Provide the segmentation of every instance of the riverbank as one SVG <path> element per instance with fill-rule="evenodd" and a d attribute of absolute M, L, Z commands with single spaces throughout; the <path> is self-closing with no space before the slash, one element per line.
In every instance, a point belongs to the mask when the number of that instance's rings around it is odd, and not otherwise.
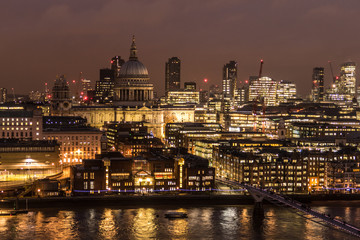
<path fill-rule="evenodd" d="M 101 206 L 105 207 L 130 206 L 141 206 L 146 207 L 157 206 L 176 205 L 176 207 L 226 205 L 252 205 L 254 202 L 253 198 L 249 195 L 231 195 L 209 194 L 199 194 L 193 195 L 189 194 L 159 195 L 153 194 L 155 195 L 120 195 L 98 196 L 57 197 L 52 197 L 40 198 L 36 197 L 28 198 L 18 198 L 19 209 L 25 209 L 27 200 L 29 208 L 69 208 L 88 207 Z M 306 203 L 314 203 L 318 201 L 347 201 L 360 200 L 360 194 L 336 194 L 332 195 L 292 195 L 291 197 L 298 201 Z M 0 201 L 0 207 L 11 206 L 16 202 L 16 198 L 7 198 Z"/>

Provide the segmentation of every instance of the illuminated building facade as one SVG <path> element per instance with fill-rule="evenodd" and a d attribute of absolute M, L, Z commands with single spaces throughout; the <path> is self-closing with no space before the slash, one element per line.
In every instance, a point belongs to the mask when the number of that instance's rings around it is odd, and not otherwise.
<path fill-rule="evenodd" d="M 94 127 L 101 128 L 105 122 L 109 122 L 113 121 L 118 122 L 143 122 L 153 134 L 156 137 L 163 139 L 165 136 L 165 124 L 171 122 L 194 122 L 194 114 L 195 110 L 194 106 L 190 105 L 182 106 L 164 105 L 159 107 L 146 106 L 140 107 L 127 107 L 95 106 L 77 106 L 73 107 L 70 114 L 73 116 L 80 116 L 87 119 L 89 124 Z"/>
<path fill-rule="evenodd" d="M 41 109 L 29 109 L 25 106 L 19 105 L 0 105 L 0 138 L 5 139 L 11 139 L 34 140 L 42 140 L 42 113 Z"/>
<path fill-rule="evenodd" d="M 149 82 L 148 69 L 139 61 L 138 61 L 136 44 L 135 43 L 135 39 L 133 36 L 132 44 L 130 50 L 130 56 L 128 61 L 122 65 L 114 88 L 115 98 L 118 104 L 128 104 L 131 102 L 145 102 L 149 101 L 153 99 L 153 84 Z"/>
<path fill-rule="evenodd" d="M 276 105 L 278 105 L 281 103 L 286 103 L 290 101 L 288 100 L 296 99 L 296 92 L 297 94 L 296 86 L 295 84 L 289 81 L 281 80 L 281 81 L 277 83 L 276 98 Z"/>
<path fill-rule="evenodd" d="M 0 139 L 0 155 L 1 159 L 0 176 L 0 182 L 9 182 L 14 181 L 18 183 L 28 181 L 32 179 L 44 178 L 62 172 L 59 168 L 59 144 L 55 141 L 34 141 L 15 139 Z"/>
<path fill-rule="evenodd" d="M 180 188 L 180 180 L 185 185 L 181 188 L 185 188 L 189 190 L 198 191 L 203 191 L 210 190 L 214 187 L 215 179 L 215 168 L 207 166 L 209 165 L 207 160 L 203 158 L 190 154 L 186 154 L 180 159 L 179 164 L 179 186 Z M 183 177 L 180 176 L 180 172 L 183 172 Z M 182 165 L 181 162 L 183 159 L 184 163 Z"/>
<path fill-rule="evenodd" d="M 348 63 L 344 63 L 341 67 L 340 78 L 341 82 L 343 82 L 344 90 L 345 93 L 349 95 L 350 101 L 355 97 L 356 91 L 356 64 L 353 62 L 346 62 Z"/>
<path fill-rule="evenodd" d="M 360 169 L 359 165 L 360 157 L 358 151 L 352 151 L 352 153 L 348 152 L 349 153 L 343 155 L 341 159 L 331 162 L 327 162 L 326 168 L 327 170 L 326 186 L 330 188 L 330 193 L 358 193 L 360 185 Z"/>
<path fill-rule="evenodd" d="M 322 67 L 317 67 L 313 69 L 312 82 L 312 90 L 311 97 L 313 102 L 317 102 L 325 100 L 324 99 L 324 68 Z"/>
<path fill-rule="evenodd" d="M 302 153 L 281 151 L 278 149 L 274 148 L 275 151 L 262 151 L 254 153 L 246 153 L 230 148 L 217 147 L 214 151 L 214 166 L 216 170 L 216 176 L 227 178 L 231 180 L 266 188 L 272 188 L 275 192 L 296 193 L 306 193 L 320 189 L 324 186 L 326 169 L 325 167 L 327 158 L 321 152 L 306 152 Z"/>
<path fill-rule="evenodd" d="M 276 81 L 269 77 L 260 77 L 262 78 L 257 78 L 251 81 L 249 87 L 249 101 L 253 101 L 254 100 L 259 101 L 263 101 L 264 102 L 266 106 L 275 106 L 276 104 L 277 90 Z"/>
<path fill-rule="evenodd" d="M 115 73 L 113 69 L 100 69 L 100 80 L 96 82 L 95 90 L 95 94 L 96 102 L 101 103 L 108 103 L 112 102 L 114 93 L 115 78 L 114 77 Z"/>
<path fill-rule="evenodd" d="M 235 95 L 235 99 L 236 105 L 240 105 L 245 103 L 248 102 L 249 96 L 248 97 L 249 90 L 248 86 L 243 86 L 243 87 L 236 89 Z"/>
<path fill-rule="evenodd" d="M 77 117 L 46 117 L 45 120 L 43 134 L 43 139 L 48 140 L 56 140 L 60 145 L 60 163 L 68 165 L 79 164 L 84 159 L 90 159 L 95 158 L 95 154 L 99 154 L 101 151 L 101 141 L 102 132 L 95 128 L 87 127 L 84 119 Z"/>
<path fill-rule="evenodd" d="M 207 160 L 188 154 L 178 156 L 170 155 L 155 154 L 126 158 L 116 152 L 108 152 L 108 153 L 97 155 L 97 159 L 84 160 L 82 165 L 72 166 L 71 180 L 74 194 L 79 195 L 114 193 L 124 192 L 133 193 L 141 193 L 184 190 L 183 189 L 200 191 L 211 190 L 215 185 L 215 169 L 208 166 Z"/>
<path fill-rule="evenodd" d="M 353 62 L 346 62 L 348 63 L 344 63 L 341 67 L 340 77 L 336 77 L 334 82 L 331 86 L 327 91 L 327 100 L 334 102 L 339 105 L 349 105 L 353 103 L 353 99 L 355 98 L 356 94 L 356 64 Z"/>
<path fill-rule="evenodd" d="M 350 133 L 360 132 L 360 128 L 356 127 L 349 126 L 337 124 L 321 123 L 322 124 L 316 123 L 293 123 L 289 128 L 290 134 L 291 134 L 290 138 L 320 138 L 331 137 L 344 138 Z"/>
<path fill-rule="evenodd" d="M 81 166 L 80 164 L 71 166 L 70 175 L 70 181 L 71 189 L 75 192 L 74 195 L 85 195 L 85 193 L 76 193 L 76 191 L 88 191 L 87 194 L 101 194 L 98 191 L 94 192 L 95 188 L 97 190 L 102 189 L 106 189 L 105 178 L 105 168 L 102 160 L 98 160 L 93 159 L 93 160 L 85 160 Z"/>
<path fill-rule="evenodd" d="M 237 83 L 237 62 L 233 61 L 230 61 L 230 62 L 224 65 L 223 68 L 223 94 L 224 98 L 231 99 L 232 101 L 235 96 L 235 92 Z"/>
<path fill-rule="evenodd" d="M 91 85 L 91 80 L 83 78 L 81 80 L 82 90 L 83 96 L 87 96 L 87 92 L 90 91 L 94 90 L 93 89 Z"/>
<path fill-rule="evenodd" d="M 173 147 L 182 147 L 187 148 L 188 144 L 184 143 L 187 141 L 185 139 L 188 134 L 195 135 L 199 138 L 206 139 L 204 138 L 214 137 L 214 135 L 218 134 L 222 129 L 221 125 L 217 123 L 199 123 L 187 122 L 181 123 L 175 122 L 166 124 L 165 131 L 165 136 L 168 146 Z"/>
<path fill-rule="evenodd" d="M 194 122 L 203 123 L 216 123 L 217 121 L 217 115 L 215 111 L 211 111 L 206 109 L 196 109 L 194 115 Z"/>
<path fill-rule="evenodd" d="M 7 102 L 7 89 L 5 88 L 0 88 L 0 103 L 4 103 Z"/>
<path fill-rule="evenodd" d="M 200 99 L 199 92 L 195 90 L 189 90 L 183 89 L 185 90 L 169 91 L 167 92 L 166 97 L 166 104 L 198 104 L 200 103 Z"/>
<path fill-rule="evenodd" d="M 169 58 L 165 65 L 165 92 L 171 91 L 175 91 L 180 90 L 180 71 L 181 63 L 180 59 L 176 57 L 171 57 L 173 58 Z"/>
<path fill-rule="evenodd" d="M 160 139 L 155 137 L 151 134 L 148 133 L 148 129 L 143 122 L 112 122 L 104 125 L 104 129 L 106 129 L 106 134 L 108 141 L 108 147 L 113 150 L 118 151 L 126 157 L 132 157 L 140 155 L 148 152 L 153 148 L 163 148 L 164 146 Z"/>

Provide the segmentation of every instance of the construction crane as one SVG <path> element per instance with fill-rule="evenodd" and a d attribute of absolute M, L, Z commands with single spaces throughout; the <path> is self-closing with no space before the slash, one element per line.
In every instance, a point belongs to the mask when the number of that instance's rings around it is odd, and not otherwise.
<path fill-rule="evenodd" d="M 255 133 L 257 129 L 257 104 L 260 99 L 259 93 L 259 89 L 257 89 L 257 96 L 254 100 L 253 107 L 254 123 L 253 130 Z M 258 81 L 260 81 L 260 79 L 262 76 L 263 60 L 262 58 L 260 61 L 260 68 L 258 77 Z M 264 100 L 263 101 L 264 103 Z M 263 113 L 264 115 L 264 112 Z"/>
<path fill-rule="evenodd" d="M 260 64 L 259 76 L 259 80 L 262 76 L 262 71 L 263 63 L 263 59 L 261 59 Z"/>

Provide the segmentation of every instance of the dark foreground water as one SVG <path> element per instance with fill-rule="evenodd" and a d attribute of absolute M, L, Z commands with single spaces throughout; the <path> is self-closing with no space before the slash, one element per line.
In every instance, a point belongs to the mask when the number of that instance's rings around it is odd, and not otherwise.
<path fill-rule="evenodd" d="M 102 207 L 69 209 L 39 209 L 24 215 L 0 217 L 0 239 L 79 239 L 214 239 L 306 239 L 310 240 L 333 239 L 358 239 L 343 232 L 315 223 L 288 210 L 265 204 L 265 217 L 262 221 L 254 219 L 252 213 L 253 207 L 248 205 L 233 206 L 189 207 L 182 208 L 170 207 L 171 206 L 146 208 L 135 207 L 119 208 L 106 208 Z M 314 209 L 342 217 L 347 222 L 360 226 L 360 202 L 334 202 L 330 203 L 320 203 L 313 205 Z M 171 220 L 163 216 L 169 210 L 181 210 L 188 213 L 188 218 Z"/>

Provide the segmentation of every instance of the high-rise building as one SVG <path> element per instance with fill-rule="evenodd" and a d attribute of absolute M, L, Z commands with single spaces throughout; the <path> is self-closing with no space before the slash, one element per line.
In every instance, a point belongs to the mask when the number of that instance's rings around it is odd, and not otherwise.
<path fill-rule="evenodd" d="M 107 69 L 100 69 L 100 80 L 96 82 L 95 91 L 95 97 L 97 102 L 101 103 L 105 103 L 112 102 L 112 98 L 114 93 L 113 90 L 115 83 L 115 71 L 112 69 L 105 68 Z"/>
<path fill-rule="evenodd" d="M 324 99 L 324 68 L 322 67 L 316 67 L 313 69 L 312 82 L 312 90 L 311 97 L 313 102 L 317 102 L 325 100 Z"/>
<path fill-rule="evenodd" d="M 332 101 L 339 105 L 347 105 L 352 103 L 356 95 L 356 74 L 355 76 L 356 64 L 353 62 L 346 62 L 348 63 L 344 63 L 341 67 L 340 77 L 336 77 L 334 82 L 331 86 L 331 88 L 327 90 L 327 100 Z"/>
<path fill-rule="evenodd" d="M 223 66 L 223 92 L 224 98 L 233 99 L 235 95 L 236 84 L 237 78 L 237 62 L 233 61 L 231 61 Z"/>
<path fill-rule="evenodd" d="M 269 77 L 263 77 L 255 79 L 254 79 L 250 82 L 249 89 L 249 101 L 262 101 L 264 102 L 266 106 L 272 106 L 276 105 L 276 98 L 277 86 L 276 81 Z"/>
<path fill-rule="evenodd" d="M 0 103 L 5 103 L 7 100 L 7 89 L 5 88 L 0 88 Z"/>
<path fill-rule="evenodd" d="M 90 91 L 94 90 L 93 89 L 91 85 L 91 80 L 83 78 L 81 80 L 82 90 L 83 96 L 87 96 L 87 92 Z"/>
<path fill-rule="evenodd" d="M 235 101 L 237 105 L 240 105 L 246 103 L 248 100 L 249 87 L 245 85 L 240 88 L 236 89 L 235 97 Z"/>
<path fill-rule="evenodd" d="M 279 105 L 281 103 L 286 103 L 290 101 L 288 100 L 295 99 L 296 99 L 296 92 L 297 94 L 296 86 L 295 84 L 289 81 L 281 80 L 281 81 L 277 83 L 276 98 L 277 105 Z"/>
<path fill-rule="evenodd" d="M 121 67 L 125 62 L 120 56 L 116 56 L 112 58 L 110 62 L 111 64 L 110 63 L 111 68 L 114 72 L 114 78 L 116 79 L 119 75 Z"/>
<path fill-rule="evenodd" d="M 348 62 L 346 63 L 345 63 L 341 66 L 340 79 L 343 83 L 345 93 L 349 94 L 352 100 L 355 96 L 356 92 L 356 78 L 355 74 L 356 64 L 353 62 Z"/>
<path fill-rule="evenodd" d="M 181 63 L 180 59 L 176 57 L 171 57 L 173 58 L 169 58 L 165 65 L 165 92 L 170 91 L 179 90 L 180 88 L 180 67 Z"/>

